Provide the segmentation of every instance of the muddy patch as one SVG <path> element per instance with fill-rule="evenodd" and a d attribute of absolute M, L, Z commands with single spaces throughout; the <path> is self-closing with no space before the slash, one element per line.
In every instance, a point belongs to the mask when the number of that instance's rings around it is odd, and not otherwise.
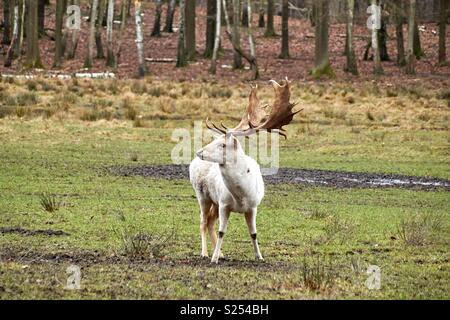
<path fill-rule="evenodd" d="M 61 230 L 53 230 L 49 229 L 43 230 L 32 230 L 26 229 L 19 227 L 0 227 L 0 233 L 3 234 L 13 233 L 22 235 L 27 236 L 43 235 L 50 236 L 68 236 L 69 234 Z"/>
<path fill-rule="evenodd" d="M 0 252 L 0 263 L 13 262 L 23 264 L 75 264 L 84 267 L 95 265 L 126 265 L 130 268 L 139 268 L 155 266 L 164 267 L 180 267 L 184 266 L 197 268 L 220 267 L 229 267 L 234 269 L 238 269 L 273 272 L 282 270 L 286 272 L 296 270 L 301 266 L 285 262 L 277 262 L 271 263 L 252 260 L 240 260 L 225 258 L 221 258 L 218 265 L 210 263 L 210 258 L 204 258 L 195 256 L 178 259 L 174 259 L 167 257 L 162 258 L 140 257 L 139 258 L 116 254 L 107 254 L 100 252 L 92 251 L 57 252 L 53 253 L 45 252 L 40 252 L 32 250 L 22 250 L 3 248 Z"/>
<path fill-rule="evenodd" d="M 420 177 L 378 173 L 365 173 L 323 170 L 288 168 L 279 168 L 277 174 L 263 176 L 264 180 L 266 184 L 291 184 L 311 186 L 321 186 L 339 188 L 400 188 L 418 190 L 433 190 L 442 189 L 450 192 L 450 181 L 436 178 Z M 142 165 L 138 166 L 114 166 L 106 169 L 111 174 L 122 176 L 136 176 L 149 177 L 173 180 L 178 179 L 189 179 L 189 171 L 187 165 Z"/>

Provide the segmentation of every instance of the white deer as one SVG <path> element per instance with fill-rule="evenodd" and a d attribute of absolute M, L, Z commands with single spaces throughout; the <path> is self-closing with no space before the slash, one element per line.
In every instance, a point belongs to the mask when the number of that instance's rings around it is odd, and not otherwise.
<path fill-rule="evenodd" d="M 248 107 L 238 126 L 229 130 L 222 124 L 223 130 L 212 123 L 212 127 L 206 122 L 207 127 L 221 135 L 196 153 L 197 157 L 192 161 L 189 168 L 190 178 L 198 200 L 200 208 L 201 253 L 202 257 L 208 257 L 206 234 L 208 230 L 214 250 L 211 262 L 218 263 L 219 257 L 222 257 L 221 249 L 229 217 L 231 212 L 244 213 L 253 245 L 256 259 L 263 260 L 258 244 L 256 222 L 257 208 L 264 196 L 264 184 L 258 163 L 246 154 L 236 136 L 248 136 L 256 133 L 260 130 L 274 131 L 285 137 L 283 126 L 289 124 L 297 112 L 292 112 L 293 104 L 289 102 L 290 97 L 289 82 L 287 78 L 281 85 L 271 79 L 275 92 L 275 100 L 269 115 L 267 116 L 260 106 L 257 96 L 257 86 L 251 88 Z M 218 240 L 213 226 L 219 218 L 219 237 Z"/>

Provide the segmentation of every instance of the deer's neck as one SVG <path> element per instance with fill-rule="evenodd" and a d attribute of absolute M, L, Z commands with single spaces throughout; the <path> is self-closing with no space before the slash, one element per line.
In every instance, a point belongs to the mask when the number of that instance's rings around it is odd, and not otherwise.
<path fill-rule="evenodd" d="M 248 196 L 251 192 L 252 188 L 254 188 L 252 181 L 254 180 L 255 174 L 257 174 L 249 161 L 243 150 L 238 150 L 235 159 L 237 160 L 226 164 L 220 165 L 220 171 L 225 185 L 234 198 L 239 201 Z"/>

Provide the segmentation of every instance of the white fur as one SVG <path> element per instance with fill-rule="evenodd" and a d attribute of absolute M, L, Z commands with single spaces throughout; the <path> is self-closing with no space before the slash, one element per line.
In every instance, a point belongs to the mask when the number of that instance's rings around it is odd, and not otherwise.
<path fill-rule="evenodd" d="M 200 227 L 202 242 L 202 256 L 208 256 L 206 244 L 206 231 L 208 230 L 213 244 L 214 250 L 211 262 L 217 263 L 221 252 L 223 237 L 226 231 L 229 216 L 231 212 L 244 213 L 254 248 L 256 258 L 262 260 L 256 236 L 256 221 L 257 207 L 260 203 L 264 195 L 264 184 L 258 163 L 250 157 L 245 154 L 238 140 L 231 135 L 223 135 L 197 152 L 197 157 L 190 163 L 190 180 L 196 193 L 200 208 Z M 219 217 L 219 239 L 217 239 L 214 229 L 214 223 Z"/>

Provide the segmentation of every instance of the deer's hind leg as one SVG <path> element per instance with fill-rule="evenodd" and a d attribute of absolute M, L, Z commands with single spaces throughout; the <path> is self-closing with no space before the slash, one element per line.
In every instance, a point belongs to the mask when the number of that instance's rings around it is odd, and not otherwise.
<path fill-rule="evenodd" d="M 212 203 L 211 201 L 205 200 L 199 200 L 200 209 L 200 224 L 201 246 L 201 256 L 204 257 L 208 257 L 207 243 L 206 234 L 208 227 L 208 217 L 211 209 Z"/>
<path fill-rule="evenodd" d="M 212 244 L 213 251 L 215 249 L 217 242 L 217 235 L 214 227 L 219 215 L 218 210 L 218 206 L 213 203 L 211 206 L 211 208 L 208 216 L 207 223 L 209 234 Z M 222 252 L 220 252 L 220 256 L 222 259 L 223 255 Z"/>

